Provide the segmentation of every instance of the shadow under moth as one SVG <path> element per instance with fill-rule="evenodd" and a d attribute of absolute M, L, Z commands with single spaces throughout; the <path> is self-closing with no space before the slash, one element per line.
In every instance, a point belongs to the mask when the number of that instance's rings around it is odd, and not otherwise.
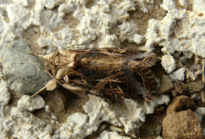
<path fill-rule="evenodd" d="M 54 78 L 50 81 L 42 89 L 35 93 L 32 97 L 39 93 L 44 89 L 49 91 L 54 90 L 57 86 L 58 83 L 70 91 L 79 95 L 86 94 L 86 93 L 95 95 L 106 98 L 113 97 L 119 97 L 135 99 L 142 98 L 146 100 L 152 99 L 157 92 L 157 85 L 154 74 L 150 68 L 154 65 L 158 59 L 154 53 L 143 52 L 138 50 L 128 49 L 108 49 L 98 49 L 76 50 L 60 50 L 56 52 L 49 55 L 41 56 L 43 55 L 38 56 L 46 60 L 45 64 L 45 68 L 48 73 Z"/>

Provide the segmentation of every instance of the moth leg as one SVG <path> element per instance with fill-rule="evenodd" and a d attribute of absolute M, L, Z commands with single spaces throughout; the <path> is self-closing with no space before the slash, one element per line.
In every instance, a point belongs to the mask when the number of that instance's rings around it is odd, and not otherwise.
<path fill-rule="evenodd" d="M 66 89 L 72 92 L 77 95 L 81 96 L 85 96 L 85 94 L 88 90 L 88 89 L 81 87 L 71 85 L 67 83 L 64 83 L 62 86 Z"/>

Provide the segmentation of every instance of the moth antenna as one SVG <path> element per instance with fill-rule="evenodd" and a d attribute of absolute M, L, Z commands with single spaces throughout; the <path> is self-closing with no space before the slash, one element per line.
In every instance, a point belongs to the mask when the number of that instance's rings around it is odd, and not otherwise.
<path fill-rule="evenodd" d="M 43 91 L 45 88 L 46 90 L 46 86 L 45 86 L 39 90 L 34 94 L 30 97 L 32 98 L 34 97 Z"/>
<path fill-rule="evenodd" d="M 46 60 L 52 57 L 53 56 L 53 52 L 52 54 L 44 55 L 40 55 L 32 52 L 28 52 L 26 53 L 37 57 L 40 59 Z"/>
<path fill-rule="evenodd" d="M 46 84 L 44 87 L 39 90 L 34 94 L 31 96 L 32 98 L 43 91 L 43 90 L 47 88 Z M 61 83 L 55 78 L 47 71 L 46 71 L 52 79 L 53 79 L 59 84 L 63 87 L 64 87 L 62 83 Z"/>
<path fill-rule="evenodd" d="M 53 79 L 59 84 L 63 87 L 64 87 L 62 83 L 60 82 L 52 75 L 47 71 L 46 71 L 52 79 Z"/>

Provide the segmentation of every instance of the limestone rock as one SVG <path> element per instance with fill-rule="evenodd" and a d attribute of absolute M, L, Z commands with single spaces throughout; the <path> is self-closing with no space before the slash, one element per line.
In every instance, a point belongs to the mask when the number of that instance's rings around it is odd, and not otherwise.
<path fill-rule="evenodd" d="M 163 95 L 156 97 L 152 100 L 149 102 L 139 102 L 129 99 L 123 99 L 123 101 L 111 102 L 104 101 L 102 98 L 91 95 L 89 95 L 90 99 L 83 106 L 84 111 L 87 115 L 80 113 L 76 113 L 68 117 L 66 122 L 63 123 L 58 130 L 56 130 L 53 136 L 55 138 L 68 138 L 72 139 L 81 138 L 85 138 L 86 136 L 91 134 L 97 130 L 99 126 L 103 121 L 111 124 L 118 127 L 123 127 L 124 129 L 125 134 L 135 137 L 139 132 L 139 128 L 145 120 L 145 114 L 149 114 L 154 113 L 154 109 L 159 105 L 166 103 L 166 105 L 169 101 L 169 97 L 167 95 Z"/>
<path fill-rule="evenodd" d="M 202 128 L 198 120 L 198 119 L 194 113 L 190 110 L 185 110 L 187 111 L 182 111 L 174 113 L 168 114 L 167 115 L 164 119 L 162 124 L 163 128 L 162 134 L 163 138 L 168 139 L 182 139 L 186 138 L 201 139 L 202 137 Z"/>
<path fill-rule="evenodd" d="M 23 94 L 32 94 L 34 93 L 43 87 L 50 79 L 49 75 L 47 74 L 42 65 L 39 59 L 35 56 L 26 53 L 31 51 L 29 47 L 25 40 L 20 40 L 9 43 L 5 44 L 1 52 L 1 57 L 3 69 L 3 74 L 9 88 L 15 91 L 19 92 Z"/>
<path fill-rule="evenodd" d="M 180 111 L 182 110 L 193 109 L 197 106 L 196 105 L 193 100 L 189 97 L 185 96 L 177 96 L 177 98 L 176 96 L 168 106 L 167 109 L 167 114 L 168 114 Z"/>
<path fill-rule="evenodd" d="M 162 59 L 161 64 L 167 73 L 171 73 L 174 69 L 175 71 L 176 66 L 174 58 L 170 55 L 164 55 L 163 57 L 162 55 L 161 61 Z"/>
<path fill-rule="evenodd" d="M 161 93 L 165 93 L 171 91 L 174 87 L 174 86 L 171 80 L 168 76 L 164 75 L 162 75 L 161 84 L 160 91 Z"/>
<path fill-rule="evenodd" d="M 118 132 L 113 132 L 103 131 L 97 139 L 131 139 L 131 137 L 122 136 L 117 133 Z"/>
<path fill-rule="evenodd" d="M 11 110 L 10 115 L 10 120 L 9 118 L 7 122 L 4 122 L 5 128 L 9 131 L 13 133 L 12 137 L 15 138 L 20 138 L 24 139 L 33 138 L 44 138 L 46 139 L 51 138 L 52 128 L 52 126 L 51 125 L 47 125 L 45 121 L 41 120 L 30 113 L 24 109 L 21 109 L 17 107 L 13 107 Z"/>
<path fill-rule="evenodd" d="M 4 80 L 0 80 L 0 105 L 7 105 L 9 102 L 11 97 L 10 92 L 9 92 L 5 81 Z"/>
<path fill-rule="evenodd" d="M 17 106 L 18 104 L 18 108 L 23 108 L 28 110 L 29 111 L 33 111 L 37 109 L 43 108 L 45 106 L 45 102 L 41 96 L 37 95 L 35 97 L 31 98 L 31 96 L 27 95 L 23 95 L 20 100 L 19 99 Z"/>
<path fill-rule="evenodd" d="M 173 81 L 177 81 L 176 80 L 180 81 L 184 81 L 185 76 L 184 71 L 185 73 L 185 68 L 181 68 L 169 75 L 169 76 Z"/>

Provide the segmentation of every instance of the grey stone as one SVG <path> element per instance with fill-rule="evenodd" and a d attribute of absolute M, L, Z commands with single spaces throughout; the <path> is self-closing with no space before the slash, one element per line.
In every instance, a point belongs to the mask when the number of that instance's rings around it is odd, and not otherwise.
<path fill-rule="evenodd" d="M 162 75 L 161 84 L 160 91 L 161 93 L 165 93 L 170 91 L 174 89 L 174 86 L 171 80 L 168 76 L 164 75 Z"/>
<path fill-rule="evenodd" d="M 5 44 L 1 52 L 1 58 L 3 70 L 3 74 L 9 88 L 15 91 L 19 92 L 23 94 L 32 94 L 34 93 L 43 87 L 50 79 L 49 75 L 47 74 L 42 65 L 38 57 L 28 54 L 26 53 L 31 52 L 31 51 L 27 44 L 25 40 L 20 40 Z"/>

